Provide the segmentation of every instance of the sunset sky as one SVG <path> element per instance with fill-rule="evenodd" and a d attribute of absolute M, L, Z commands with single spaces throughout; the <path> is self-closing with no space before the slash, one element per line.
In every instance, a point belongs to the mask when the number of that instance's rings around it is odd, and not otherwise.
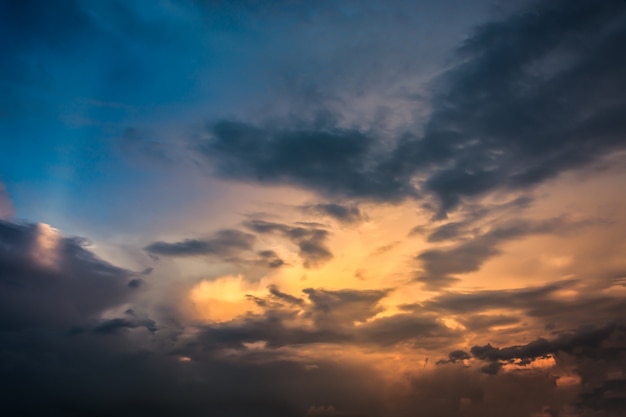
<path fill-rule="evenodd" d="M 273 0 L 0 0 L 0 414 L 8 416 L 249 417 L 620 417 L 626 415 L 626 2 L 622 0 Z"/>

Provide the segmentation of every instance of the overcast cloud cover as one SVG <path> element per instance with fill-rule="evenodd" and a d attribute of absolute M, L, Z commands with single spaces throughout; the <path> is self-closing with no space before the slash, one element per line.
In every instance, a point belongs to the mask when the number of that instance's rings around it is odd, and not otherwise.
<path fill-rule="evenodd" d="M 626 2 L 621 0 L 473 1 L 234 1 L 0 0 L 0 273 L 0 411 L 8 416 L 248 416 L 617 417 L 626 414 L 626 319 Z"/>

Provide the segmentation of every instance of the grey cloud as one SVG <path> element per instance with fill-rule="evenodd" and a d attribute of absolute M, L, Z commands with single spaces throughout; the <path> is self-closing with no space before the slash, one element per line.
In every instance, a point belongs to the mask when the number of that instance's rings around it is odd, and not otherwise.
<path fill-rule="evenodd" d="M 472 313 L 496 309 L 522 310 L 527 311 L 536 307 L 534 306 L 544 305 L 557 302 L 553 299 L 553 295 L 560 290 L 572 288 L 578 282 L 573 280 L 565 280 L 540 286 L 509 290 L 490 290 L 476 291 L 469 293 L 456 293 L 452 292 L 444 293 L 424 303 L 419 307 L 432 311 L 442 311 L 465 315 Z"/>
<path fill-rule="evenodd" d="M 170 243 L 161 241 L 152 243 L 144 248 L 145 250 L 152 254 L 164 256 L 216 256 L 220 257 L 237 255 L 239 252 L 251 250 L 254 244 L 256 239 L 254 235 L 231 229 L 228 229 L 219 231 L 209 239 L 188 239 L 180 242 Z"/>
<path fill-rule="evenodd" d="M 152 333 L 157 331 L 156 323 L 152 320 L 131 320 L 120 318 L 116 318 L 103 321 L 93 328 L 93 332 L 97 334 L 110 334 L 118 331 L 124 329 L 133 329 L 141 327 L 145 328 Z"/>
<path fill-rule="evenodd" d="M 447 360 L 442 359 L 437 362 L 437 365 L 441 364 L 450 363 L 456 363 L 457 361 L 461 361 L 466 360 L 471 358 L 470 354 L 462 350 L 456 350 L 449 353 L 448 358 Z"/>
<path fill-rule="evenodd" d="M 399 200 L 409 196 L 417 196 L 416 192 L 409 182 L 409 178 L 394 178 L 387 176 L 370 162 L 372 149 L 375 143 L 374 139 L 356 131 L 318 128 L 309 130 L 295 129 L 275 129 L 256 127 L 248 124 L 227 121 L 223 121 L 212 126 L 210 132 L 213 137 L 198 146 L 200 153 L 216 165 L 217 174 L 223 177 L 244 180 L 255 180 L 268 183 L 288 183 L 312 188 L 332 196 L 367 197 L 377 200 Z"/>
<path fill-rule="evenodd" d="M 616 317 L 621 317 L 621 312 L 626 306 L 626 300 L 605 290 L 603 286 L 596 288 L 577 288 L 579 282 L 574 280 L 564 280 L 540 286 L 509 290 L 494 290 L 476 291 L 469 293 L 444 293 L 423 303 L 419 308 L 429 311 L 453 314 L 471 331 L 482 332 L 485 326 L 514 325 L 517 317 L 521 325 L 525 318 L 553 328 L 565 329 L 584 323 L 597 326 L 614 321 Z M 570 298 L 559 297 L 559 292 L 564 290 L 577 291 L 577 296 Z M 488 312 L 492 314 L 492 310 L 505 310 L 504 315 L 486 315 L 480 313 Z M 514 326 L 510 331 L 520 330 L 520 326 Z M 407 309 L 416 308 L 407 305 Z"/>
<path fill-rule="evenodd" d="M 379 305 L 380 300 L 389 294 L 390 290 L 329 290 L 308 288 L 303 290 L 313 304 L 306 315 L 313 319 L 317 326 L 324 327 L 334 327 L 353 326 L 354 322 L 362 322 L 383 310 Z"/>
<path fill-rule="evenodd" d="M 319 203 L 321 204 L 306 205 L 302 207 L 303 211 L 319 215 L 331 217 L 342 223 L 349 224 L 358 223 L 364 220 L 365 216 L 356 205 L 343 205 L 335 203 Z"/>
<path fill-rule="evenodd" d="M 490 230 L 461 243 L 451 248 L 426 250 L 417 256 L 417 260 L 422 263 L 423 272 L 419 273 L 417 279 L 432 288 L 440 288 L 448 285 L 456 281 L 455 274 L 459 274 L 477 271 L 485 261 L 501 253 L 500 246 L 509 241 L 532 235 L 564 233 L 589 224 L 589 221 L 577 222 L 570 222 L 563 218 L 554 218 L 541 221 L 510 221 L 492 226 Z M 442 234 L 450 236 L 450 229 Z M 457 228 L 453 224 L 452 229 Z"/>
<path fill-rule="evenodd" d="M 379 318 L 368 322 L 357 329 L 357 337 L 362 341 L 369 344 L 373 344 L 384 347 L 389 347 L 404 343 L 409 343 L 416 348 L 431 350 L 436 350 L 448 347 L 458 339 L 459 333 L 449 329 L 440 322 L 437 318 L 432 315 L 406 314 L 397 314 L 392 316 Z"/>
<path fill-rule="evenodd" d="M 481 371 L 486 374 L 491 375 L 495 375 L 499 373 L 503 366 L 502 363 L 498 362 L 492 362 L 488 364 L 482 367 L 481 366 Z"/>
<path fill-rule="evenodd" d="M 461 237 L 464 231 L 464 224 L 460 222 L 450 222 L 438 227 L 432 232 L 428 235 L 427 242 L 438 242 L 448 240 L 455 238 Z"/>
<path fill-rule="evenodd" d="M 449 168 L 438 167 L 428 178 L 424 187 L 436 194 L 441 202 L 441 215 L 457 206 L 464 196 L 472 197 L 499 188 L 520 189 L 539 183 L 566 170 L 583 166 L 612 150 L 624 147 L 623 99 L 626 86 L 621 75 L 626 67 L 626 62 L 619 52 L 625 36 L 623 21 L 626 16 L 626 7 L 622 1 L 597 2 L 580 0 L 534 4 L 527 10 L 502 21 L 489 23 L 479 28 L 458 50 L 465 61 L 446 73 L 436 86 L 435 107 L 421 141 L 401 145 L 398 150 L 407 155 L 428 161 L 450 162 Z"/>
<path fill-rule="evenodd" d="M 332 259 L 333 255 L 326 245 L 326 242 L 329 232 L 323 229 L 303 225 L 299 226 L 291 226 L 284 224 L 264 221 L 264 220 L 255 219 L 243 223 L 246 227 L 255 232 L 260 234 L 277 233 L 287 238 L 299 248 L 299 255 L 303 262 L 303 265 L 307 268 L 313 268 L 321 265 Z"/>
<path fill-rule="evenodd" d="M 626 360 L 626 346 L 624 342 L 625 327 L 621 324 L 606 324 L 602 326 L 583 326 L 574 331 L 564 332 L 549 340 L 540 338 L 526 344 L 501 348 L 494 347 L 490 344 L 482 346 L 474 346 L 471 350 L 471 356 L 488 364 L 480 367 L 480 371 L 490 376 L 499 385 L 516 374 L 521 376 L 534 373 L 524 367 L 535 360 L 540 358 L 555 357 L 556 365 L 547 371 L 539 371 L 552 378 L 552 370 L 558 374 L 564 370 L 580 377 L 582 383 L 571 391 L 571 396 L 567 403 L 550 407 L 550 415 L 561 415 L 564 406 L 582 416 L 620 416 L 626 408 L 626 398 L 623 393 L 624 380 L 621 376 Z M 524 372 L 508 372 L 504 375 L 499 372 L 506 364 L 514 364 Z M 457 352 L 451 352 L 450 357 L 457 354 Z M 568 388 L 560 387 L 562 391 Z M 446 363 L 451 361 L 440 361 Z"/>
<path fill-rule="evenodd" d="M 354 336 L 347 332 L 318 327 L 312 328 L 287 326 L 284 320 L 288 318 L 293 318 L 293 313 L 280 313 L 272 311 L 264 316 L 245 318 L 241 320 L 213 326 L 206 327 L 198 341 L 204 349 L 218 350 L 227 349 L 245 349 L 246 343 L 265 342 L 268 347 L 273 348 L 311 344 L 322 344 L 327 343 L 340 344 L 350 342 Z"/>
<path fill-rule="evenodd" d="M 495 376 L 488 376 L 474 369 L 460 366 L 439 366 L 430 372 L 416 373 L 410 376 L 410 391 L 402 393 L 397 391 L 397 415 L 405 416 L 414 415 L 424 415 L 435 417 L 465 416 L 470 417 L 500 417 L 504 415 L 514 417 L 528 417 L 546 410 L 555 410 L 560 413 L 568 409 L 575 398 L 575 394 L 557 387 L 552 376 L 545 372 L 508 373 Z"/>
<path fill-rule="evenodd" d="M 291 295 L 280 291 L 276 285 L 271 285 L 267 287 L 270 293 L 270 294 L 277 298 L 281 300 L 283 300 L 291 304 L 295 304 L 299 305 L 303 303 L 302 299 Z"/>
<path fill-rule="evenodd" d="M 489 345 L 472 347 L 471 352 L 475 358 L 487 361 L 502 361 L 511 362 L 518 359 L 523 365 L 528 360 L 533 360 L 562 352 L 571 353 L 575 351 L 583 351 L 590 348 L 596 348 L 612 336 L 617 332 L 624 333 L 624 329 L 613 324 L 600 328 L 582 328 L 573 333 L 567 333 L 559 335 L 556 339 L 550 340 L 540 338 L 525 345 L 507 347 L 502 349 Z"/>
<path fill-rule="evenodd" d="M 136 290 L 129 285 L 136 276 L 130 271 L 116 267 L 98 258 L 84 247 L 84 242 L 77 238 L 68 238 L 47 230 L 46 226 L 34 224 L 18 224 L 0 221 L 0 314 L 0 329 L 12 329 L 71 326 L 97 317 L 101 312 L 129 301 Z M 41 239 L 47 242 L 42 246 Z"/>
<path fill-rule="evenodd" d="M 284 265 L 285 263 L 274 251 L 270 250 L 264 250 L 258 252 L 259 260 L 270 268 L 278 268 Z"/>
<path fill-rule="evenodd" d="M 444 349 L 457 341 L 461 334 L 447 328 L 432 314 L 409 313 L 373 319 L 376 314 L 382 311 L 379 301 L 388 294 L 389 290 L 341 290 L 307 289 L 303 290 L 311 302 L 305 303 L 302 299 L 282 292 L 275 285 L 268 288 L 271 296 L 264 298 L 255 297 L 251 300 L 264 309 L 263 314 L 249 316 L 226 323 L 204 326 L 199 343 L 206 349 L 213 351 L 219 351 L 223 349 L 246 349 L 247 343 L 265 342 L 267 347 L 276 348 L 291 346 L 320 344 L 351 345 L 367 345 L 388 348 L 400 344 L 408 344 L 421 349 Z M 312 320 L 312 325 L 307 323 L 307 319 Z"/>
<path fill-rule="evenodd" d="M 316 190 L 324 194 L 383 201 L 396 201 L 431 194 L 437 202 L 437 218 L 443 218 L 463 202 L 496 190 L 525 190 L 568 170 L 583 167 L 625 146 L 626 86 L 623 75 L 626 65 L 622 47 L 626 39 L 626 6 L 619 0 L 603 1 L 578 0 L 534 3 L 521 12 L 480 27 L 458 48 L 458 62 L 433 83 L 432 111 L 422 133 L 402 135 L 390 149 L 382 151 L 375 133 L 363 133 L 324 126 L 312 126 L 308 129 L 271 128 L 226 121 L 216 123 L 210 129 L 211 137 L 199 145 L 199 151 L 214 164 L 218 174 L 228 178 L 292 184 Z M 414 177 L 423 180 L 418 190 Z"/>
<path fill-rule="evenodd" d="M 471 331 L 484 331 L 489 330 L 493 327 L 498 326 L 504 326 L 516 324 L 521 321 L 520 317 L 505 315 L 487 315 L 477 314 L 463 317 L 460 317 L 459 320 L 464 327 Z"/>

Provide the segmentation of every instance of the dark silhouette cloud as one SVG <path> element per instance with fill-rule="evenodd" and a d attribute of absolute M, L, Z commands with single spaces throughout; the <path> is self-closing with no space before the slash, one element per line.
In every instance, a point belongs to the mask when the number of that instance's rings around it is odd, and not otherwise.
<path fill-rule="evenodd" d="M 343 205 L 335 203 L 319 203 L 321 204 L 306 205 L 302 207 L 303 211 L 318 215 L 330 217 L 342 223 L 349 224 L 358 223 L 364 220 L 365 216 L 356 205 Z"/>
<path fill-rule="evenodd" d="M 231 229 L 218 231 L 213 237 L 206 239 L 189 239 L 179 242 L 172 243 L 162 242 L 155 242 L 147 246 L 145 250 L 152 254 L 164 256 L 211 256 L 226 257 L 235 255 L 243 251 L 247 251 L 251 250 L 255 242 L 255 236 L 251 234 Z"/>
<path fill-rule="evenodd" d="M 546 339 L 540 338 L 525 345 L 507 347 L 502 349 L 489 345 L 472 347 L 471 353 L 475 358 L 486 361 L 496 361 L 513 362 L 517 360 L 522 366 L 526 365 L 529 361 L 554 355 L 560 352 L 573 353 L 575 350 L 579 352 L 589 348 L 596 348 L 616 332 L 624 333 L 624 329 L 614 325 L 609 325 L 602 328 L 582 328 L 573 333 L 565 333 L 550 341 Z"/>
<path fill-rule="evenodd" d="M 416 192 L 409 182 L 408 177 L 395 179 L 386 176 L 368 162 L 376 139 L 358 132 L 349 130 L 319 128 L 307 130 L 296 129 L 290 130 L 255 127 L 249 124 L 226 121 L 222 121 L 209 128 L 212 138 L 198 145 L 199 152 L 216 164 L 217 174 L 227 178 L 246 180 L 255 180 L 268 183 L 286 183 L 313 188 L 327 194 L 354 197 L 366 196 L 378 200 L 399 200 L 409 195 L 416 196 Z"/>
<path fill-rule="evenodd" d="M 470 354 L 462 350 L 456 350 L 449 353 L 448 358 L 447 360 L 442 359 L 437 362 L 438 366 L 439 364 L 452 363 L 456 363 L 457 361 L 461 361 L 469 359 L 472 357 Z"/>
<path fill-rule="evenodd" d="M 568 369 L 581 379 L 582 384 L 572 405 L 583 415 L 619 416 L 626 408 L 626 397 L 622 388 L 626 386 L 622 371 L 626 362 L 626 346 L 624 339 L 626 328 L 623 324 L 610 324 L 600 327 L 588 326 L 560 334 L 551 340 L 540 338 L 526 344 L 501 348 L 494 347 L 490 344 L 482 346 L 474 346 L 471 350 L 471 355 L 475 358 L 488 363 L 480 368 L 483 373 L 494 376 L 498 375 L 506 364 L 513 364 L 521 370 L 537 359 L 555 357 L 557 369 Z M 452 361 L 439 361 L 443 363 Z"/>
<path fill-rule="evenodd" d="M 114 318 L 116 319 L 105 320 L 94 327 L 93 332 L 97 334 L 109 334 L 113 333 L 122 329 L 134 329 L 140 327 L 144 327 L 149 331 L 153 333 L 158 330 L 154 321 L 152 320 L 130 320 L 122 318 Z"/>
<path fill-rule="evenodd" d="M 246 227 L 255 232 L 261 234 L 269 234 L 273 233 L 281 235 L 287 238 L 299 248 L 299 255 L 303 262 L 303 265 L 307 268 L 313 268 L 321 265 L 330 260 L 333 256 L 326 244 L 329 233 L 328 231 L 314 226 L 307 225 L 293 226 L 256 219 L 243 223 Z"/>

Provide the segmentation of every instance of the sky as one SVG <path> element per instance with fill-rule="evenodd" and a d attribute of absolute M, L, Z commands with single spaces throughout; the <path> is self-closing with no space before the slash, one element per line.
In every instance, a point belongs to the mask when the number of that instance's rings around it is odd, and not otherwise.
<path fill-rule="evenodd" d="M 626 3 L 622 0 L 419 0 L 231 0 L 0 0 L 0 375 L 1 414 L 25 416 L 434 417 L 616 417 L 626 415 L 626 27 Z"/>

